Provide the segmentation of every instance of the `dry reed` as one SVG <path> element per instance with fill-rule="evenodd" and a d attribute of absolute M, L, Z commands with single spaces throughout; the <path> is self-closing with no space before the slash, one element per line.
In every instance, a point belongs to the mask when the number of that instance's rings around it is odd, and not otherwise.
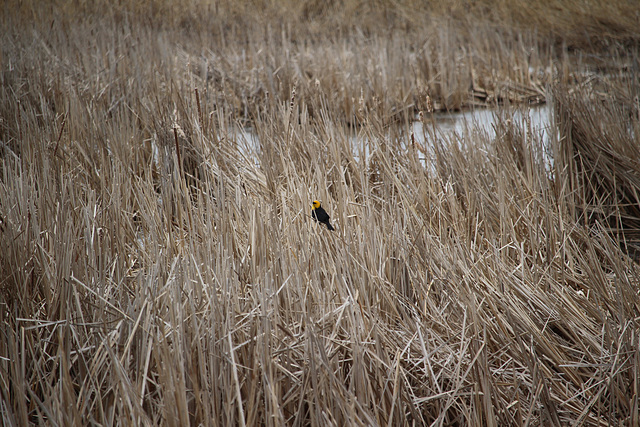
<path fill-rule="evenodd" d="M 42 9 L 28 2 L 3 6 L 2 62 L 0 107 L 0 412 L 4 425 L 561 425 L 637 425 L 640 381 L 639 270 L 634 251 L 638 247 L 639 130 L 637 75 L 627 73 L 639 58 L 627 44 L 639 37 L 621 20 L 617 38 L 601 38 L 618 49 L 597 52 L 611 60 L 594 85 L 593 65 L 551 37 L 525 28 L 508 29 L 463 13 L 462 2 L 420 21 L 416 3 L 384 8 L 384 22 L 399 33 L 375 32 L 377 9 L 362 2 L 344 2 L 345 17 L 362 16 L 361 26 L 351 26 L 317 2 L 260 4 L 262 23 L 244 2 L 205 5 L 214 17 L 204 18 L 194 3 L 152 2 L 112 4 L 53 2 Z M 420 109 L 428 121 L 427 94 L 443 110 L 508 101 L 551 100 L 555 114 L 549 142 L 505 108 L 497 119 L 494 138 L 478 132 L 449 137 L 437 136 L 434 147 L 426 147 L 403 131 Z M 330 233 L 310 220 L 310 200 L 322 199 L 338 231 Z M 295 17 L 314 15 L 305 25 L 278 22 L 286 12 Z M 248 123 L 254 139 L 247 143 L 238 129 Z M 503 4 L 502 17 L 518 15 Z M 323 32 L 316 23 L 326 23 L 335 33 Z"/>

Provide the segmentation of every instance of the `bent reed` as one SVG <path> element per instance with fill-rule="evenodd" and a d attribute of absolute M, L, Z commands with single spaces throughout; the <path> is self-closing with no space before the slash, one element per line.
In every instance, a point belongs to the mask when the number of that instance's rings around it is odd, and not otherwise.
<path fill-rule="evenodd" d="M 633 2 L 602 2 L 580 15 L 584 2 L 450 2 L 448 8 L 413 2 L 330 2 L 340 13 L 320 2 L 128 2 L 5 2 L 1 14 L 0 175 L 0 414 L 4 425 L 580 425 L 637 425 L 640 360 L 640 208 L 640 127 L 637 25 L 629 12 Z M 431 121 L 433 110 L 459 110 L 476 106 L 499 106 L 493 136 L 472 125 L 464 135 L 443 136 Z M 513 113 L 521 104 L 547 102 L 554 113 L 547 139 Z M 315 225 L 308 212 L 314 198 L 330 207 L 335 233 Z M 419 114 L 426 135 L 413 135 L 407 129 Z"/>

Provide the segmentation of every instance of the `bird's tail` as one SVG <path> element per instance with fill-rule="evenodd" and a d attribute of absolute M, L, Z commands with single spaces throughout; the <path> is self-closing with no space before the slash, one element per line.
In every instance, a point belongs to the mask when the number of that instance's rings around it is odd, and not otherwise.
<path fill-rule="evenodd" d="M 333 226 L 328 222 L 326 223 L 328 230 L 333 231 L 335 230 Z"/>

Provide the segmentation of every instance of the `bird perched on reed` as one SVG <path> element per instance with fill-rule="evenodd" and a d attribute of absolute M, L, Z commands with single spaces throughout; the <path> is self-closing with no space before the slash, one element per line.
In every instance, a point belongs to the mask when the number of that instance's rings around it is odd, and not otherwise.
<path fill-rule="evenodd" d="M 317 221 L 326 225 L 328 229 L 333 231 L 334 227 L 329 222 L 330 217 L 321 205 L 320 201 L 314 200 L 312 204 L 313 208 L 312 209 L 312 217 Z"/>

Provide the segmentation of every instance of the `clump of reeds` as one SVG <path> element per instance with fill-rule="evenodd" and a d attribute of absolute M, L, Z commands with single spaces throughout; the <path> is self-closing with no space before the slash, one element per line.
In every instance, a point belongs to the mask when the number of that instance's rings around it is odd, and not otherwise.
<path fill-rule="evenodd" d="M 472 47 L 456 36 L 449 20 L 415 50 L 415 39 L 350 33 L 304 43 L 304 35 L 271 22 L 256 33 L 232 25 L 207 38 L 202 33 L 212 21 L 189 18 L 203 26 L 197 38 L 179 23 L 151 25 L 128 2 L 125 8 L 100 9 L 106 19 L 95 20 L 95 11 L 49 10 L 57 18 L 28 33 L 2 33 L 3 64 L 0 100 L 0 408 L 4 424 L 335 425 L 465 425 L 638 424 L 639 347 L 638 264 L 627 253 L 637 227 L 637 142 L 640 120 L 631 79 L 598 105 L 587 87 L 559 87 L 551 96 L 556 117 L 549 141 L 504 110 L 491 137 L 479 130 L 447 138 L 425 126 L 436 144 L 428 148 L 405 130 L 415 110 L 427 107 L 427 92 L 440 104 L 462 105 L 468 93 L 470 68 L 481 70 L 473 55 L 487 55 L 481 63 L 520 57 L 515 46 L 545 43 L 530 33 L 528 41 L 505 29 L 491 36 L 501 47 Z M 314 223 L 309 214 L 312 199 L 322 199 L 337 229 L 332 233 Z M 0 18 L 17 25 L 38 11 L 27 3 Z M 506 74 L 490 65 L 477 78 L 497 82 Z M 150 2 L 159 17 L 165 6 L 186 20 L 172 3 Z M 457 55 L 465 50 L 471 59 L 459 66 Z M 229 6 L 226 17 L 249 12 Z M 530 77 L 513 71 L 515 82 Z M 484 22 L 468 31 L 486 31 Z M 242 129 L 254 136 L 247 144 Z M 551 53 L 541 64 L 557 60 Z"/>
<path fill-rule="evenodd" d="M 566 168 L 570 177 L 565 183 L 572 213 L 580 218 L 586 225 L 597 225 L 607 230 L 633 258 L 637 258 L 640 247 L 640 149 L 638 143 L 638 121 L 639 107 L 636 100 L 628 96 L 608 97 L 589 91 L 589 96 L 573 94 L 560 90 L 553 99 L 562 144 L 558 154 L 559 163 L 557 168 Z M 616 90 L 612 85 L 605 84 L 608 90 Z M 632 94 L 631 86 L 625 93 Z"/>

